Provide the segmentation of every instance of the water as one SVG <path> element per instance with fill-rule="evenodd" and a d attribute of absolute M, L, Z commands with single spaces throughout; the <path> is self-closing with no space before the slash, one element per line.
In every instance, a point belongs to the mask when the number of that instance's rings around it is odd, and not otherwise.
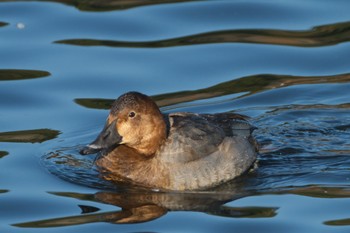
<path fill-rule="evenodd" d="M 182 1 L 171 0 L 167 1 L 81 1 L 0 1 L 0 232 L 258 232 L 348 232 L 350 224 L 349 206 L 350 202 L 350 113 L 350 21 L 348 1 Z M 215 189 L 200 192 L 168 193 L 117 187 L 99 179 L 93 165 L 94 156 L 80 157 L 77 152 L 80 147 L 93 139 L 102 127 L 112 100 L 131 89 L 153 96 L 164 112 L 185 111 L 213 113 L 233 111 L 251 116 L 251 122 L 259 128 L 254 133 L 261 146 L 257 167 L 248 174 Z"/>

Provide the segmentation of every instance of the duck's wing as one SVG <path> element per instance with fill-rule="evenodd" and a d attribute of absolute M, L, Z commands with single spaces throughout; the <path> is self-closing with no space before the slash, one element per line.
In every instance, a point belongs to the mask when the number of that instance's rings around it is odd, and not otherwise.
<path fill-rule="evenodd" d="M 232 113 L 204 114 L 184 113 L 173 113 L 164 116 L 167 122 L 169 131 L 167 140 L 159 152 L 159 157 L 164 161 L 182 163 L 193 161 L 207 156 L 218 150 L 218 146 L 222 143 L 225 137 L 246 137 L 257 150 L 258 146 L 251 134 L 255 127 L 248 123 L 246 116 Z"/>
<path fill-rule="evenodd" d="M 200 115 L 188 113 L 176 113 L 167 115 L 169 126 L 168 139 L 159 152 L 162 160 L 173 162 L 183 162 L 183 163 L 195 160 L 206 156 L 216 151 L 218 147 L 226 136 L 224 130 L 219 126 L 209 121 Z"/>
<path fill-rule="evenodd" d="M 201 114 L 201 116 L 205 118 L 210 122 L 217 125 L 224 130 L 226 136 L 235 137 L 243 137 L 247 138 L 250 143 L 255 149 L 256 152 L 260 151 L 259 150 L 259 145 L 258 143 L 252 135 L 252 132 L 257 128 L 249 123 L 248 121 L 249 117 L 244 115 L 233 113 L 219 113 L 215 114 Z"/>
<path fill-rule="evenodd" d="M 218 126 L 224 130 L 226 136 L 237 136 L 250 137 L 252 133 L 256 128 L 247 121 L 249 117 L 244 115 L 233 113 L 219 113 L 215 114 L 203 114 L 199 115 L 204 118 L 209 122 Z"/>

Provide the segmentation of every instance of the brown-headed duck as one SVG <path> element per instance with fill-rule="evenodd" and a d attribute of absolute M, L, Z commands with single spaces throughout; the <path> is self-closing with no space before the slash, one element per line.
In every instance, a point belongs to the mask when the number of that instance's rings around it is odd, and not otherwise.
<path fill-rule="evenodd" d="M 246 120 L 247 116 L 231 113 L 205 114 L 187 113 L 178 113 L 162 114 L 154 101 L 146 95 L 136 92 L 129 92 L 122 95 L 113 103 L 105 126 L 97 139 L 82 150 L 81 154 L 101 153 L 96 162 L 104 178 L 119 183 L 129 183 L 139 186 L 169 190 L 186 190 L 207 189 L 233 179 L 245 172 L 252 166 L 256 159 L 257 150 L 256 143 L 251 134 L 254 128 Z"/>

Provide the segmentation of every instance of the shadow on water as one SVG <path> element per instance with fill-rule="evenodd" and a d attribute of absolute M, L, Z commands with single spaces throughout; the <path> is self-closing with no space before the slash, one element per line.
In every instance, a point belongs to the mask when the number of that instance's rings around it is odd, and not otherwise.
<path fill-rule="evenodd" d="M 46 71 L 36 70 L 29 70 L 11 69 L 0 69 L 0 81 L 10 81 L 21 80 L 30 79 L 41 78 L 46 77 L 51 75 L 50 73 Z"/>
<path fill-rule="evenodd" d="M 46 129 L 36 129 L 32 130 L 13 131 L 9 132 L 0 132 L 0 142 L 5 142 L 24 143 L 42 143 L 42 142 L 56 138 L 60 133 L 60 132 L 56 130 Z M 7 152 L 3 152 L 3 156 L 1 152 L 0 153 L 0 157 L 7 155 L 5 153 Z"/>
<path fill-rule="evenodd" d="M 124 10 L 137 7 L 156 5 L 163 4 L 176 3 L 187 2 L 200 1 L 198 0 L 82 0 L 84 1 L 78 0 L 43 0 L 46 2 L 52 2 L 61 3 L 67 5 L 73 6 L 82 11 L 93 11 L 97 12 L 102 11 Z M 15 0 L 0 0 L 0 2 L 17 1 Z"/>
<path fill-rule="evenodd" d="M 299 76 L 283 75 L 263 74 L 244 77 L 215 85 L 207 88 L 190 91 L 184 91 L 173 93 L 158 95 L 152 97 L 156 102 L 158 106 L 163 107 L 181 103 L 204 99 L 239 93 L 247 93 L 236 98 L 240 98 L 260 92 L 264 91 L 288 86 L 304 84 L 338 83 L 346 82 L 350 82 L 350 74 L 346 73 L 347 74 L 341 74 L 329 76 Z M 74 101 L 80 105 L 88 108 L 101 109 L 110 109 L 114 99 L 102 99 L 96 98 L 92 99 L 84 98 L 78 98 Z"/>
<path fill-rule="evenodd" d="M 246 43 L 263 44 L 280 45 L 306 47 L 328 46 L 345 42 L 350 41 L 350 22 L 343 22 L 334 24 L 318 26 L 306 31 L 273 30 L 269 29 L 249 29 L 220 31 L 210 32 L 175 38 L 155 41 L 134 42 L 110 40 L 84 39 L 69 39 L 56 41 L 55 43 L 84 46 L 99 46 L 118 47 L 141 48 L 165 48 L 177 46 L 183 46 L 218 43 Z"/>

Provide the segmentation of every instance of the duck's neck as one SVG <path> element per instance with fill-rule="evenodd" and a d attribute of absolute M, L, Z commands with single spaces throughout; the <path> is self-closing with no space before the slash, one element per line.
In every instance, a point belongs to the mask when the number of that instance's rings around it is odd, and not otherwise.
<path fill-rule="evenodd" d="M 165 120 L 164 121 L 163 116 L 160 112 L 159 115 L 153 116 L 150 120 L 151 124 L 149 124 L 145 126 L 143 126 L 143 131 L 142 133 L 144 136 L 138 145 L 133 145 L 133 148 L 139 153 L 143 155 L 148 158 L 153 157 L 159 149 L 166 139 L 167 135 L 167 128 Z"/>

